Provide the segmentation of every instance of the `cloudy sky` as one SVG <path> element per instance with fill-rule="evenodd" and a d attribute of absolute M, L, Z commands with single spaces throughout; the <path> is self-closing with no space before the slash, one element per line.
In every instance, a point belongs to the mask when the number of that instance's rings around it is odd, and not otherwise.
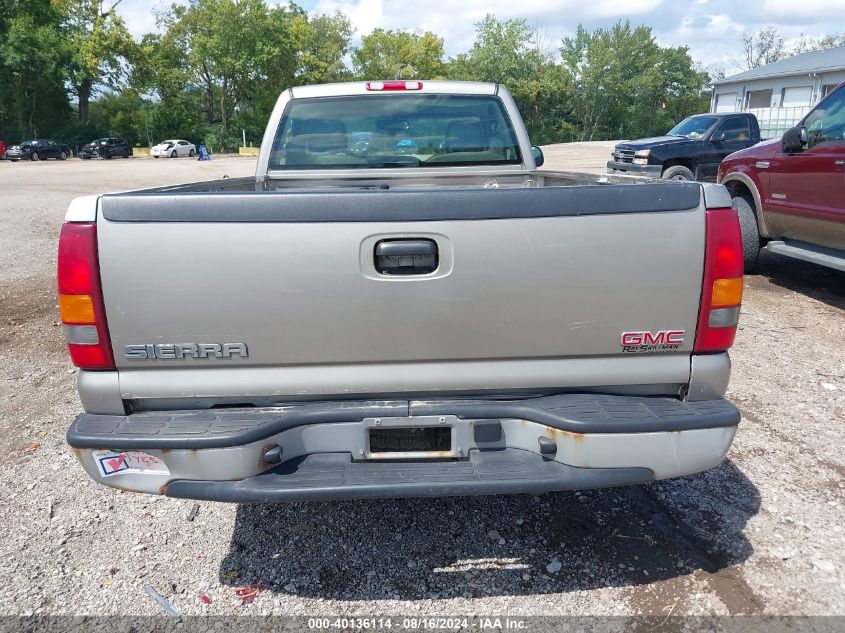
<path fill-rule="evenodd" d="M 463 52 L 473 44 L 474 23 L 490 12 L 502 19 L 518 17 L 527 19 L 532 26 L 540 29 L 549 41 L 555 43 L 563 36 L 573 33 L 579 21 L 589 28 L 611 25 L 619 19 L 629 19 L 632 23 L 650 25 L 662 45 L 687 45 L 694 58 L 706 66 L 721 66 L 729 73 L 739 70 L 733 64 L 741 55 L 739 36 L 746 30 L 755 31 L 767 26 L 778 27 L 789 42 L 797 40 L 802 34 L 813 37 L 845 32 L 845 0 L 494 0 L 303 0 L 297 3 L 310 11 L 327 14 L 340 9 L 353 20 L 359 37 L 377 28 L 430 30 L 445 38 L 448 56 Z M 118 8 L 132 32 L 139 35 L 156 29 L 152 6 L 167 7 L 171 2 L 136 0 L 124 0 Z"/>

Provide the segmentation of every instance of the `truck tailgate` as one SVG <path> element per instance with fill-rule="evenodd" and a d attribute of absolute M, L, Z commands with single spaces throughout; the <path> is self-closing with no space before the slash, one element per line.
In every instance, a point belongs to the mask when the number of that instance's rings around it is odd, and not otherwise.
<path fill-rule="evenodd" d="M 104 301 L 123 398 L 183 398 L 308 397 L 359 394 L 502 391 L 661 383 L 664 392 L 688 381 L 701 290 L 704 250 L 704 201 L 700 184 L 680 183 L 477 190 L 208 193 L 147 193 L 106 195 L 100 199 L 97 232 Z M 411 260 L 376 256 L 377 245 L 409 242 L 432 244 L 437 269 L 390 269 Z M 625 333 L 650 333 L 652 348 L 622 344 Z"/>

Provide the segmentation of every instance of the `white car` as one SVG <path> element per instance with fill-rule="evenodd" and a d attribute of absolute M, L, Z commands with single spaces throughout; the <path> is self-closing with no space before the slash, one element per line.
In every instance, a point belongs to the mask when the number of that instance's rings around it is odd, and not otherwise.
<path fill-rule="evenodd" d="M 179 157 L 193 157 L 196 153 L 196 146 L 184 140 L 166 140 L 151 148 L 150 155 L 155 158 L 164 157 L 176 158 Z"/>

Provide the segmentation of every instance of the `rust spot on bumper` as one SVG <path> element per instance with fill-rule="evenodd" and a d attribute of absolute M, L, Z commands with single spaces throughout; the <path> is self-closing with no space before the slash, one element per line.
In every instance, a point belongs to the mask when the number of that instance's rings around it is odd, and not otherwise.
<path fill-rule="evenodd" d="M 585 434 L 561 430 L 551 427 L 546 427 L 546 435 L 553 440 L 557 441 L 558 438 L 563 439 L 570 439 L 579 442 L 585 440 Z"/>
<path fill-rule="evenodd" d="M 279 445 L 275 443 L 269 443 L 262 447 L 259 453 L 258 466 L 259 472 L 263 472 L 279 466 L 279 463 L 268 463 L 264 461 L 266 453 L 272 449 L 278 447 Z"/>

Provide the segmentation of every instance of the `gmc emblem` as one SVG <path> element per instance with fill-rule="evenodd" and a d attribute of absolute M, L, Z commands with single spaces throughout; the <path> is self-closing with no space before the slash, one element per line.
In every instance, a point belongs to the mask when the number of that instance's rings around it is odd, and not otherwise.
<path fill-rule="evenodd" d="M 620 341 L 624 353 L 677 351 L 684 342 L 685 338 L 685 330 L 662 330 L 657 332 L 645 331 L 622 332 Z"/>

